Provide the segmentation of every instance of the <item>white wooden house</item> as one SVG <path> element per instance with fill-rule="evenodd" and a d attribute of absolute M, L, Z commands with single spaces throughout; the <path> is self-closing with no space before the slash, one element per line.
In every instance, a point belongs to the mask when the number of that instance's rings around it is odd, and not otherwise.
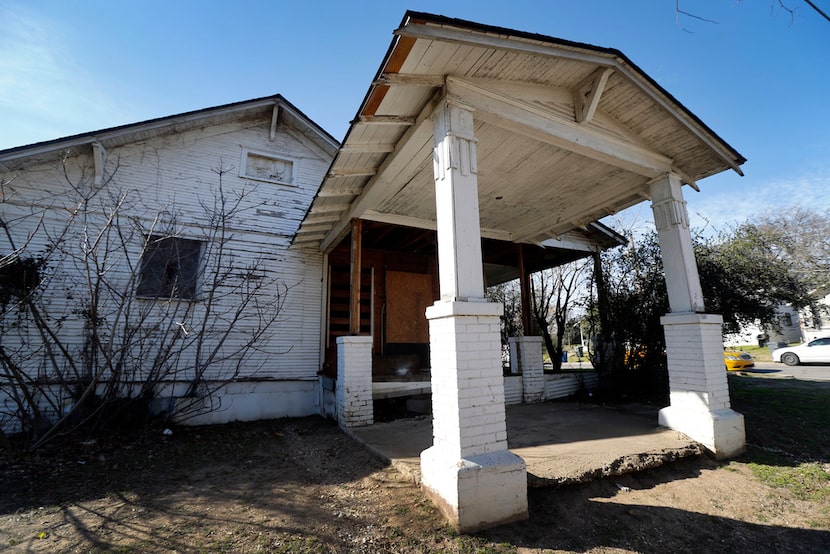
<path fill-rule="evenodd" d="M 268 277 L 281 295 L 279 317 L 244 359 L 239 371 L 221 364 L 207 370 L 205 387 L 231 381 L 220 390 L 191 406 L 193 375 L 191 352 L 152 391 L 154 410 L 174 409 L 176 402 L 187 402 L 186 421 L 194 424 L 318 414 L 337 419 L 335 339 L 349 334 L 349 240 L 327 255 L 315 246 L 291 244 L 302 221 L 314 221 L 310 206 L 339 146 L 333 138 L 282 97 L 277 95 L 0 151 L 0 178 L 3 184 L 0 215 L 9 234 L 2 238 L 2 255 L 7 268 L 22 257 L 39 255 L 56 236 L 63 236 L 62 249 L 79 246 L 82 234 L 101 233 L 119 201 L 120 233 L 132 233 L 129 246 L 97 246 L 97 257 L 85 257 L 85 263 L 97 264 L 107 257 L 108 272 L 136 308 L 158 312 L 141 316 L 141 326 L 157 327 L 134 340 L 158 341 L 161 334 L 172 336 L 198 331 L 213 264 L 210 244 L 220 240 L 205 204 L 213 204 L 220 184 L 229 202 L 244 194 L 238 214 L 228 219 L 226 265 Z M 429 341 L 424 311 L 437 297 L 435 231 L 365 221 L 363 263 L 367 279 L 361 328 L 375 338 L 369 366 L 376 399 L 429 393 Z M 88 322 L 78 308 L 88 289 L 78 257 L 53 254 L 44 272 L 51 276 L 44 288 L 44 316 L 61 321 L 60 336 L 73 355 L 81 357 L 90 334 Z M 581 257 L 602 248 L 619 244 L 621 237 L 597 222 L 554 238 L 545 247 L 525 245 L 524 274 Z M 493 285 L 519 276 L 514 249 L 502 241 L 485 239 L 486 277 Z M 536 385 L 551 390 L 547 397 L 568 395 L 596 376 L 552 376 Z M 39 353 L 30 363 L 30 373 L 48 381 L 57 378 Z M 521 402 L 527 395 L 520 378 L 507 378 L 508 402 Z M 72 408 L 72 401 L 54 382 L 54 417 Z M 13 429 L 14 403 L 7 393 L 1 398 L 6 428 Z M 178 262 L 175 287 L 160 265 L 173 255 Z M 242 321 L 225 340 L 232 344 L 251 331 Z M 88 197 L 90 219 L 81 219 L 78 207 L 83 197 Z M 109 324 L 120 307 L 119 299 L 110 298 L 119 307 L 101 309 Z M 234 309 L 236 300 L 224 299 L 213 311 Z M 187 307 L 170 311 L 171 293 Z M 14 333 L 7 333 L 0 346 L 13 347 Z M 155 358 L 152 344 L 136 356 Z"/>
<path fill-rule="evenodd" d="M 234 273 L 253 271 L 250 279 L 274 278 L 281 302 L 278 319 L 237 372 L 232 360 L 208 368 L 204 381 L 233 377 L 212 407 L 192 422 L 212 422 L 316 414 L 318 410 L 322 306 L 321 281 L 324 256 L 318 251 L 288 247 L 338 147 L 337 141 L 279 95 L 94 132 L 0 152 L 0 216 L 9 235 L 0 237 L 0 252 L 7 267 L 19 256 L 36 255 L 61 233 L 69 233 L 59 245 L 69 253 L 50 256 L 42 310 L 55 321 L 62 318 L 59 331 L 62 342 L 72 348 L 72 356 L 81 357 L 90 326 L 78 309 L 85 300 L 88 283 L 77 254 L 85 234 L 100 232 L 118 204 L 119 234 L 129 233 L 128 245 L 114 244 L 111 236 L 94 244 L 92 263 L 103 267 L 122 295 L 132 296 L 133 319 L 140 310 L 156 310 L 154 314 L 141 316 L 140 326 L 158 326 L 145 337 L 149 343 L 167 336 L 203 332 L 213 344 L 222 335 L 226 353 L 244 342 L 245 334 L 252 332 L 250 319 L 240 318 L 231 335 L 224 338 L 221 327 L 239 302 L 237 290 L 214 302 L 209 330 L 201 326 L 207 295 L 212 288 L 212 264 L 216 264 L 217 221 L 210 221 L 221 182 L 227 212 L 236 211 L 223 230 L 227 239 L 224 264 Z M 155 392 L 157 398 L 168 399 L 184 395 L 194 376 L 187 368 L 194 353 L 188 351 L 163 381 L 169 386 Z M 169 276 L 158 273 L 172 268 L 153 268 L 152 257 L 169 259 L 158 248 L 176 247 L 178 289 L 172 294 L 179 307 L 172 312 Z M 32 372 L 47 380 L 66 367 L 49 368 L 41 353 L 29 361 Z M 30 324 L 25 333 L 14 334 L 8 329 L 0 345 L 14 351 L 14 338 L 21 340 L 37 331 Z M 107 326 L 122 328 L 113 309 L 103 309 Z M 67 410 L 69 399 L 59 398 L 57 410 Z M 165 242 L 144 242 L 153 237 L 166 238 Z M 3 400 L 8 412 L 13 410 L 8 397 Z M 188 246 L 193 264 L 185 263 Z M 216 289 L 228 293 L 227 283 Z M 111 295 L 106 301 L 118 303 Z"/>
<path fill-rule="evenodd" d="M 243 274 L 255 278 L 276 277 L 289 288 L 276 333 L 226 391 L 220 407 L 201 421 L 322 413 L 335 416 L 344 428 L 372 423 L 376 383 L 402 371 L 414 377 L 427 370 L 427 385 L 415 378 L 405 385 L 431 391 L 434 443 L 421 457 L 422 485 L 457 527 L 465 531 L 527 517 L 525 462 L 507 450 L 499 319 L 502 306 L 485 301 L 485 284 L 515 275 L 526 286 L 528 273 L 614 244 L 616 238 L 596 220 L 647 199 L 651 201 L 664 262 L 671 312 L 664 317 L 671 405 L 660 411 L 659 423 L 687 434 L 720 457 L 734 456 L 745 448 L 743 417 L 731 410 L 722 357 L 721 316 L 706 313 L 691 244 L 683 188 L 730 168 L 739 173 L 745 158 L 619 51 L 423 13 L 406 13 L 341 145 L 278 96 L 0 152 L 4 220 L 20 242 L 32 228 L 32 214 L 66 218 L 64 166 L 75 184 L 132 189 L 146 209 L 134 219 L 146 225 L 140 235 L 153 237 L 150 215 L 176 202 L 173 231 L 159 237 L 201 241 L 198 231 L 213 229 L 195 211 L 224 167 L 225 190 L 253 190 L 252 212 L 235 226 L 231 246 L 241 260 L 249 253 L 263 265 Z M 512 346 L 522 360 L 522 398 L 542 401 L 549 389 L 543 376 L 541 338 L 523 336 Z M 139 278 L 168 283 L 167 272 L 144 276 L 145 261 L 134 261 Z M 160 395 L 188 396 L 187 384 L 175 383 Z M 174 274 L 173 285 L 159 288 L 169 296 L 189 281 Z M 202 251 L 208 242 L 175 244 L 184 251 Z M 202 283 L 196 282 L 193 303 L 198 317 Z M 183 333 L 194 328 L 177 318 L 167 319 Z M 86 331 L 75 321 L 77 337 Z M 230 340 L 244 343 L 244 333 Z"/>

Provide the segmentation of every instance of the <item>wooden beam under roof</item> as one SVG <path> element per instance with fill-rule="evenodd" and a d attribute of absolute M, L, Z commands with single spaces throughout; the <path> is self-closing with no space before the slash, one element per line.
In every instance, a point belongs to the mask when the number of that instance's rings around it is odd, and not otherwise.
<path fill-rule="evenodd" d="M 389 154 L 381 164 L 375 176 L 371 177 L 359 197 L 355 200 L 321 243 L 321 250 L 328 253 L 348 232 L 350 219 L 361 216 L 366 210 L 374 208 L 387 196 L 396 192 L 389 190 L 395 177 L 401 172 L 412 171 L 413 164 L 417 167 L 421 161 L 422 151 L 430 152 L 434 142 L 434 136 L 430 118 L 444 96 L 440 93 L 433 96 L 426 104 L 417 118 L 416 123 L 408 128 L 398 142 L 401 146 Z M 387 178 L 386 172 L 392 175 Z"/>
<path fill-rule="evenodd" d="M 322 206 L 316 205 L 312 205 L 311 209 L 310 214 L 328 214 L 341 212 L 348 208 L 349 204 L 348 202 L 344 203 L 338 203 L 323 205 Z"/>
<path fill-rule="evenodd" d="M 406 116 L 382 115 L 362 115 L 349 123 L 351 124 L 382 125 L 407 126 L 415 124 L 415 118 Z"/>
<path fill-rule="evenodd" d="M 408 227 L 430 230 L 437 230 L 437 221 L 409 216 L 388 213 L 384 213 L 373 210 L 367 210 L 361 215 L 362 219 L 376 222 Z M 513 241 L 513 235 L 509 232 L 496 229 L 485 228 L 481 228 L 480 233 L 483 238 L 487 238 L 509 242 Z"/>
<path fill-rule="evenodd" d="M 413 86 L 438 87 L 443 87 L 445 78 L 445 75 L 427 75 L 411 74 L 389 73 L 385 73 L 372 83 L 374 85 L 390 85 Z"/>
<path fill-rule="evenodd" d="M 571 120 L 567 120 L 544 108 L 524 101 L 519 101 L 462 79 L 447 77 L 448 96 L 474 108 L 476 112 L 476 119 L 488 122 L 506 129 L 613 166 L 651 178 L 670 172 L 672 167 L 672 159 L 639 145 L 630 143 L 596 129 L 580 125 Z"/>
<path fill-rule="evenodd" d="M 333 213 L 310 213 L 305 217 L 304 222 L 313 221 L 317 222 L 320 221 L 324 221 L 331 222 L 339 220 L 339 216 Z"/>
<path fill-rule="evenodd" d="M 328 173 L 327 178 L 336 178 L 368 176 L 372 176 L 376 174 L 376 169 L 367 167 L 365 168 L 351 168 L 333 169 Z"/>
<path fill-rule="evenodd" d="M 351 153 L 375 153 L 392 152 L 395 148 L 395 144 L 389 143 L 348 143 L 340 148 L 340 152 Z"/>
<path fill-rule="evenodd" d="M 360 334 L 360 308 L 361 286 L 362 262 L 362 221 L 354 218 L 351 222 L 350 276 L 350 296 L 349 327 L 350 335 L 356 336 Z"/>
<path fill-rule="evenodd" d="M 350 189 L 346 188 L 347 189 L 325 189 L 318 192 L 317 197 L 322 198 L 330 198 L 345 197 L 356 196 L 362 191 L 358 188 L 356 189 L 354 188 Z"/>
<path fill-rule="evenodd" d="M 302 244 L 307 244 L 318 243 L 325 235 L 322 233 L 312 233 L 306 234 L 298 233 L 294 239 L 293 244 L 297 245 Z"/>

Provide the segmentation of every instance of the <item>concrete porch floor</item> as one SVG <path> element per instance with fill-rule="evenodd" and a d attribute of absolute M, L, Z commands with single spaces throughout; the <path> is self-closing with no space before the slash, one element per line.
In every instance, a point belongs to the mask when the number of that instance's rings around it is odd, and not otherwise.
<path fill-rule="evenodd" d="M 681 433 L 658 426 L 656 409 L 632 408 L 612 408 L 568 402 L 511 405 L 506 408 L 509 449 L 524 459 L 527 467 L 528 485 L 532 487 L 558 486 L 644 470 L 681 458 L 700 455 L 703 451 L 702 447 Z M 420 483 L 420 453 L 432 445 L 432 419 L 427 417 L 404 419 L 349 430 L 353 437 L 416 482 Z"/>

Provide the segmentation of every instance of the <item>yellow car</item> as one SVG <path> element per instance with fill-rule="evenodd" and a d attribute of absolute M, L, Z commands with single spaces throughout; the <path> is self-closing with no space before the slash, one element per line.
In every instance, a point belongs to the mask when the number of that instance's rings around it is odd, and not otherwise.
<path fill-rule="evenodd" d="M 754 360 L 751 355 L 745 352 L 730 350 L 724 350 L 724 360 L 727 371 L 733 371 L 742 370 L 754 367 Z"/>

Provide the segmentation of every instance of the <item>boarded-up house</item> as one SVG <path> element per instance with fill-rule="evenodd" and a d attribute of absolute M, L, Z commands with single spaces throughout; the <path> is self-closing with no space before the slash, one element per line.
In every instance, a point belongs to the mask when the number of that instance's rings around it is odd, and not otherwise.
<path fill-rule="evenodd" d="M 50 310 L 66 314 L 60 330 L 76 337 L 74 348 L 89 367 L 114 367 L 112 360 L 91 359 L 84 341 L 115 340 L 114 328 L 145 334 L 147 339 L 122 351 L 121 360 L 144 360 L 141 344 L 194 340 L 179 357 L 160 360 L 173 368 L 175 379 L 162 381 L 152 395 L 175 406 L 216 407 L 198 422 L 319 413 L 336 417 L 343 427 L 371 424 L 378 382 L 399 374 L 428 376 L 428 383 L 413 378 L 396 389 L 432 393 L 434 444 L 421 457 L 423 485 L 459 529 L 470 530 L 527 516 L 526 475 L 523 461 L 507 450 L 499 324 L 500 305 L 485 301 L 485 284 L 517 276 L 526 285 L 527 274 L 615 244 L 617 237 L 596 220 L 647 199 L 651 200 L 665 268 L 671 312 L 665 316 L 671 404 L 660 412 L 660 423 L 688 434 L 722 458 L 744 450 L 743 417 L 731 410 L 723 365 L 720 315 L 706 313 L 692 249 L 682 187 L 729 169 L 739 172 L 743 157 L 619 51 L 411 11 L 404 17 L 342 145 L 277 96 L 0 152 L 3 218 L 15 244 L 2 245 L 12 264 L 22 244 L 47 229 L 45 246 L 59 237 L 67 217 L 123 224 L 124 233 L 67 235 L 94 267 L 81 276 L 123 274 L 108 294 L 132 307 L 93 320 L 54 275 L 77 276 L 79 265 L 68 247 L 43 274 L 61 286 L 49 290 Z M 521 337 L 511 346 L 522 361 L 522 397 L 528 401 L 546 398 L 539 337 Z M 215 377 L 202 361 L 225 360 L 233 382 L 214 397 L 207 386 Z M 37 352 L 31 370 L 49 376 L 64 370 L 48 352 Z M 115 196 L 119 212 L 92 209 L 102 192 Z M 276 306 L 274 333 L 257 334 Z M 233 263 L 214 264 L 218 244 Z M 139 324 L 114 326 L 139 314 Z"/>

